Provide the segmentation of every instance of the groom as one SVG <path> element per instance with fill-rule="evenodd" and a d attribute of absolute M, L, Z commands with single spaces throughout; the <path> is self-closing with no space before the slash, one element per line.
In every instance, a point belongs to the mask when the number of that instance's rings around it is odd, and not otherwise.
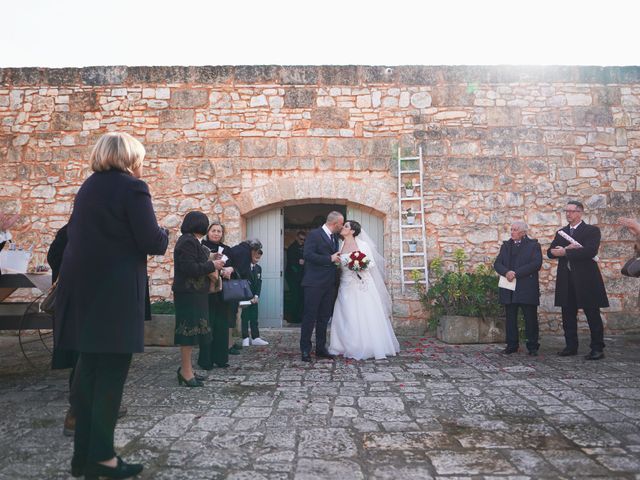
<path fill-rule="evenodd" d="M 303 255 L 305 262 L 304 275 L 301 285 L 304 289 L 304 307 L 300 339 L 301 359 L 305 362 L 311 362 L 311 350 L 312 346 L 311 337 L 314 327 L 316 331 L 316 357 L 334 359 L 333 355 L 329 354 L 326 345 L 326 332 L 328 322 L 333 312 L 333 307 L 335 299 L 336 271 L 339 258 L 338 234 L 344 225 L 344 218 L 341 213 L 333 211 L 328 214 L 325 224 L 321 227 L 311 231 L 307 236 Z"/>

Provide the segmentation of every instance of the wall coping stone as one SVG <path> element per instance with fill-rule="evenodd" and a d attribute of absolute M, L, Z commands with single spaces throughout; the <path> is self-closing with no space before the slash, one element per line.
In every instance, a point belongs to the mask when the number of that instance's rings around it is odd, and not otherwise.
<path fill-rule="evenodd" d="M 82 85 L 86 86 L 172 84 L 237 85 L 271 84 L 278 85 L 313 85 L 324 86 L 376 84 L 429 85 L 456 83 L 500 84 L 505 83 L 571 83 L 594 84 L 629 84 L 640 83 L 640 66 L 615 66 L 611 67 L 589 66 L 428 66 L 413 65 L 393 66 L 377 66 L 355 65 L 335 66 L 329 65 L 317 66 L 244 65 L 229 66 L 95 66 L 80 68 L 42 68 L 32 67 L 0 69 L 0 85 L 5 87 Z"/>

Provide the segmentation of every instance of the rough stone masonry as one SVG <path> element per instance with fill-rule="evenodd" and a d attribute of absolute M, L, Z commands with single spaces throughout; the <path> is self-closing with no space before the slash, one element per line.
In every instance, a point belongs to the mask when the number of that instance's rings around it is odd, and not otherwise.
<path fill-rule="evenodd" d="M 227 224 L 229 244 L 242 239 L 246 217 L 265 209 L 300 203 L 329 201 L 355 205 L 382 217 L 394 299 L 394 324 L 406 330 L 423 330 L 425 317 L 411 293 L 402 295 L 399 288 L 399 232 L 396 151 L 415 152 L 420 145 L 424 153 L 425 181 L 423 192 L 429 257 L 446 256 L 459 246 L 467 250 L 473 262 L 492 261 L 513 219 L 525 218 L 533 234 L 545 248 L 564 221 L 561 211 L 567 199 L 578 198 L 588 206 L 585 220 L 602 228 L 601 266 L 612 305 L 605 314 L 607 332 L 625 332 L 638 329 L 637 281 L 620 277 L 619 268 L 632 251 L 630 236 L 614 224 L 619 215 L 639 217 L 640 99 L 640 67 L 597 67 L 279 66 L 268 65 L 199 67 L 92 67 L 76 69 L 0 69 L 0 210 L 23 214 L 17 233 L 21 244 L 33 244 L 42 257 L 58 228 L 68 220 L 75 192 L 86 177 L 88 153 L 98 137 L 109 130 L 127 131 L 141 140 L 147 148 L 146 178 L 151 188 L 160 222 L 176 232 L 184 212 L 198 208 Z M 542 330 L 559 332 L 559 315 L 552 306 L 555 265 L 545 260 L 542 272 Z M 171 253 L 150 262 L 153 298 L 170 297 Z"/>

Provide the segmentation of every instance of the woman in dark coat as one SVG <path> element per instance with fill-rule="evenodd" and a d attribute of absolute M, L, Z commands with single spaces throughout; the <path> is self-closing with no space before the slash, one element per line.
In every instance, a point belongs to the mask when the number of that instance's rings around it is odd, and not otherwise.
<path fill-rule="evenodd" d="M 64 252 L 58 286 L 55 332 L 56 344 L 61 348 L 80 351 L 74 386 L 76 395 L 74 409 L 77 415 L 73 456 L 71 464 L 73 476 L 123 478 L 135 475 L 142 470 L 143 465 L 126 463 L 116 456 L 113 444 L 113 436 L 124 385 L 133 353 L 143 351 L 145 287 L 147 272 L 147 255 L 164 255 L 168 242 L 168 232 L 158 226 L 147 184 L 140 179 L 145 151 L 141 143 L 126 133 L 109 133 L 100 138 L 91 153 L 90 165 L 94 173 L 84 182 L 77 194 L 68 227 L 68 242 Z"/>
<path fill-rule="evenodd" d="M 209 275 L 218 275 L 214 261 L 210 257 L 210 251 L 201 245 L 200 240 L 206 233 L 209 223 L 207 216 L 203 212 L 187 212 L 181 227 L 182 236 L 178 239 L 174 251 L 174 279 L 172 287 L 176 311 L 176 319 L 174 343 L 181 346 L 181 366 L 178 370 L 177 375 L 179 384 L 189 387 L 201 387 L 203 378 L 194 374 L 191 361 L 192 345 L 211 342 L 211 331 L 209 321 L 208 295 L 211 281 Z M 222 260 L 216 260 L 218 267 L 222 269 L 223 264 Z"/>
<path fill-rule="evenodd" d="M 222 292 L 209 294 L 209 320 L 211 325 L 212 341 L 200 343 L 198 364 L 202 369 L 210 370 L 215 366 L 223 368 L 228 367 L 229 353 L 229 329 L 235 327 L 237 304 L 225 303 L 222 298 Z M 224 245 L 224 227 L 221 223 L 216 221 L 209 226 L 206 237 L 201 243 L 213 253 L 220 253 L 226 261 L 220 274 L 227 279 L 234 270 L 234 261 L 230 246 Z"/>

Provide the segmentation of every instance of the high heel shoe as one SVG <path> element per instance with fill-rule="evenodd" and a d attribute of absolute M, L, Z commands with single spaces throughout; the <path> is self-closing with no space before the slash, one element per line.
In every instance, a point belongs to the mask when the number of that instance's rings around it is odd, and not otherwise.
<path fill-rule="evenodd" d="M 85 480 L 97 480 L 101 477 L 113 478 L 114 479 L 123 479 L 135 476 L 143 470 L 143 464 L 129 464 L 123 461 L 120 457 L 117 457 L 117 467 L 110 467 L 97 463 L 89 465 L 85 468 Z"/>
<path fill-rule="evenodd" d="M 178 368 L 177 373 L 178 384 L 183 385 L 189 387 L 202 387 L 203 385 L 202 381 L 197 380 L 195 376 L 188 380 L 184 378 L 181 374 L 181 368 Z"/>

